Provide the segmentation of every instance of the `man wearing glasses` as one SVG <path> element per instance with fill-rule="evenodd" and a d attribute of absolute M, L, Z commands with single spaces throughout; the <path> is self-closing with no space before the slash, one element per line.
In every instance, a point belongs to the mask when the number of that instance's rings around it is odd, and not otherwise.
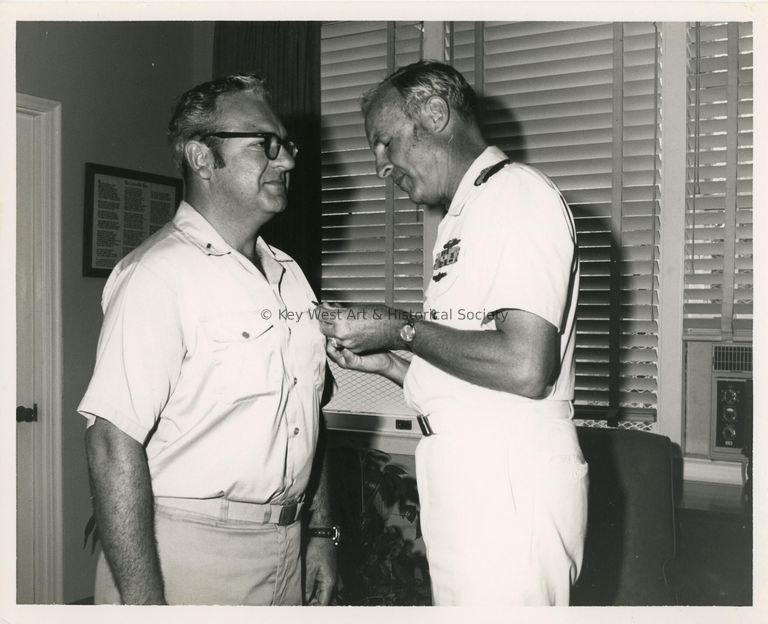
<path fill-rule="evenodd" d="M 309 311 L 314 296 L 301 270 L 292 259 L 259 238 L 261 226 L 286 208 L 288 177 L 298 150 L 270 105 L 268 92 L 258 76 L 229 76 L 197 86 L 181 96 L 169 125 L 169 141 L 185 182 L 185 198 L 172 221 L 116 265 L 103 293 L 104 318 L 93 377 L 78 409 L 88 420 L 86 444 L 96 518 L 103 550 L 96 572 L 96 603 L 301 605 L 330 603 L 336 576 L 334 544 L 338 535 L 330 522 L 324 474 L 311 501 L 305 498 L 315 452 L 325 371 L 325 340 Z M 306 583 L 302 593 L 301 518 L 308 513 L 309 539 L 306 548 Z"/>

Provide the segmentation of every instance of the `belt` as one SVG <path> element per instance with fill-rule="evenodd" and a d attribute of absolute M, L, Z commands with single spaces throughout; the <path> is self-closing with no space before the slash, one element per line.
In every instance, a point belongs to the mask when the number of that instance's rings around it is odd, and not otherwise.
<path fill-rule="evenodd" d="M 435 435 L 435 432 L 433 431 L 427 416 L 417 415 L 417 421 L 421 430 L 422 434 L 426 437 L 430 436 Z"/>
<path fill-rule="evenodd" d="M 304 502 L 295 502 L 286 505 L 266 504 L 260 504 L 229 500 L 222 497 L 203 499 L 181 498 L 157 496 L 154 500 L 158 505 L 195 512 L 225 520 L 236 520 L 249 521 L 262 524 L 273 524 L 284 526 L 292 524 L 299 519 Z"/>

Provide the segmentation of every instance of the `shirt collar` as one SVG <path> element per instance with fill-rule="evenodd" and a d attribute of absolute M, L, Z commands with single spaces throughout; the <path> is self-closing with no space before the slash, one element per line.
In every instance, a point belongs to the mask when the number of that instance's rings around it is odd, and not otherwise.
<path fill-rule="evenodd" d="M 454 216 L 460 215 L 470 193 L 476 188 L 474 183 L 483 170 L 492 166 L 498 162 L 508 157 L 501 150 L 494 146 L 488 146 L 473 162 L 463 176 L 449 207 L 448 214 Z"/>
<path fill-rule="evenodd" d="M 173 220 L 174 226 L 196 246 L 209 256 L 223 256 L 237 251 L 229 245 L 208 220 L 186 201 L 181 201 Z M 283 272 L 285 263 L 293 262 L 292 258 L 283 252 L 269 245 L 260 235 L 255 242 L 269 281 L 275 283 L 279 282 Z M 240 253 L 235 255 L 240 257 Z"/>
<path fill-rule="evenodd" d="M 284 263 L 293 262 L 292 258 L 283 252 L 272 247 L 268 244 L 259 236 L 256 241 L 256 247 L 258 248 L 262 266 L 265 272 L 265 276 L 270 283 L 279 284 L 285 271 Z"/>
<path fill-rule="evenodd" d="M 186 201 L 182 201 L 179 206 L 172 222 L 178 230 L 205 253 L 209 255 L 221 256 L 231 253 L 233 249 L 222 237 L 209 221 Z"/>

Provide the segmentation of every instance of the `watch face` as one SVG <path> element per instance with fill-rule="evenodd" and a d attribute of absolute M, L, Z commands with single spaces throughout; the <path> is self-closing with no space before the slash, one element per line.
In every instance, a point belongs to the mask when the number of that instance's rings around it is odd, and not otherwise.
<path fill-rule="evenodd" d="M 401 328 L 400 333 L 400 337 L 404 342 L 408 343 L 412 342 L 415 336 L 415 327 L 411 324 L 406 324 Z"/>

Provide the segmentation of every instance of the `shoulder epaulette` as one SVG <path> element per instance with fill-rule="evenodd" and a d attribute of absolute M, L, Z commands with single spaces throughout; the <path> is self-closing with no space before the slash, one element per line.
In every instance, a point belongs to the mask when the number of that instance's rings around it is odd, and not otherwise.
<path fill-rule="evenodd" d="M 486 182 L 494 175 L 499 171 L 512 162 L 512 159 L 506 159 L 501 161 L 490 167 L 483 169 L 477 178 L 474 183 L 475 186 L 480 186 Z"/>

